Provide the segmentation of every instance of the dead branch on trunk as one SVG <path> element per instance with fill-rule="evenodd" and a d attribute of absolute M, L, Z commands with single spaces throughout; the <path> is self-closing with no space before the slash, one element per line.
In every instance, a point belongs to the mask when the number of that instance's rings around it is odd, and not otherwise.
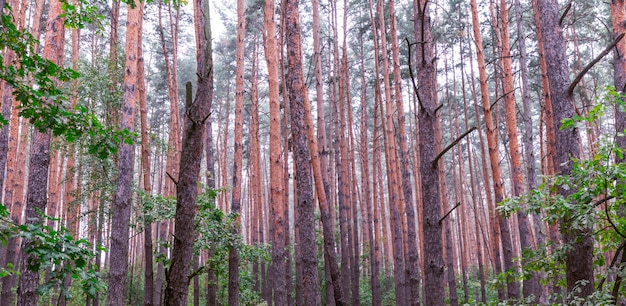
<path fill-rule="evenodd" d="M 623 39 L 625 34 L 622 33 L 601 53 L 592 61 L 587 65 L 584 68 L 577 76 L 568 88 L 567 93 L 568 95 L 572 95 L 575 88 L 582 79 L 587 72 L 605 56 Z"/>
<path fill-rule="evenodd" d="M 440 158 L 463 139 L 465 137 L 478 128 L 475 126 L 467 131 L 461 135 L 454 141 L 451 143 L 436 156 L 432 163 L 434 168 Z"/>

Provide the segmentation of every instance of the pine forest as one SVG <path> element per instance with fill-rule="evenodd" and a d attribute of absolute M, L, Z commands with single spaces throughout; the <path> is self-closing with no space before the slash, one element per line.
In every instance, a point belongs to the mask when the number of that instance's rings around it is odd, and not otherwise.
<path fill-rule="evenodd" d="M 626 305 L 626 0 L 114 0 L 0 0 L 0 305 L 177 306 L 248 305 L 305 306 L 328 305 Z"/>

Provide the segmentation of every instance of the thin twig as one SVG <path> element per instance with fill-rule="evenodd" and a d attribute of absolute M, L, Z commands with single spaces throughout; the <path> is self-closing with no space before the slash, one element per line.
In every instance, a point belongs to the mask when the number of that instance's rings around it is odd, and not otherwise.
<path fill-rule="evenodd" d="M 458 201 L 457 204 L 441 218 L 438 223 L 441 224 L 443 220 L 445 220 L 455 209 L 461 205 L 460 201 L 459 203 Z"/>
<path fill-rule="evenodd" d="M 502 99 L 508 95 L 509 94 L 513 93 L 516 90 L 514 89 L 502 95 L 495 100 L 490 106 L 490 111 L 492 110 L 495 105 L 496 104 Z"/>
<path fill-rule="evenodd" d="M 438 106 L 437 106 L 434 112 L 436 114 L 444 105 L 444 103 L 442 103 Z"/>
<path fill-rule="evenodd" d="M 609 205 L 606 205 L 605 208 L 605 212 L 607 220 L 616 233 L 623 238 L 626 238 L 626 235 L 621 232 L 616 225 L 612 220 L 609 213 Z"/>
<path fill-rule="evenodd" d="M 408 39 L 408 37 L 405 37 L 408 47 L 408 63 L 410 75 L 414 91 L 420 106 L 420 110 L 424 112 L 425 108 L 423 105 L 421 98 L 420 99 L 418 88 L 415 81 L 414 73 L 412 68 L 411 53 L 411 44 Z"/>
<path fill-rule="evenodd" d="M 177 187 L 178 185 L 178 183 L 176 179 L 174 179 L 174 177 L 168 172 L 166 172 L 167 175 Z"/>
<path fill-rule="evenodd" d="M 570 2 L 565 9 L 563 13 L 560 18 L 559 23 L 560 26 L 562 26 L 564 20 L 568 13 L 572 7 L 572 2 Z"/>
<path fill-rule="evenodd" d="M 191 273 L 188 278 L 190 280 L 196 276 L 203 273 L 206 268 L 206 266 L 202 266 Z"/>
<path fill-rule="evenodd" d="M 594 202 L 593 207 L 596 207 L 614 198 L 614 196 L 609 196 L 604 198 L 600 200 L 598 200 L 595 204 Z"/>
<path fill-rule="evenodd" d="M 586 66 L 584 68 L 577 76 L 568 88 L 567 93 L 568 95 L 572 95 L 575 88 L 582 79 L 587 72 L 605 56 L 623 39 L 625 34 L 622 33 L 601 53 L 592 61 Z"/>
<path fill-rule="evenodd" d="M 439 159 L 452 148 L 457 144 L 465 137 L 478 128 L 475 126 L 467 131 L 461 135 L 454 141 L 450 144 L 442 151 L 439 153 L 433 161 L 432 165 L 435 167 Z"/>

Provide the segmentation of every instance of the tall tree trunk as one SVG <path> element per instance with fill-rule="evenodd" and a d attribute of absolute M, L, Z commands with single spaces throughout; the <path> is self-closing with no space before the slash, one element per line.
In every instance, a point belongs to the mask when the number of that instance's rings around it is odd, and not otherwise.
<path fill-rule="evenodd" d="M 274 294 L 274 305 L 287 305 L 288 295 L 286 284 L 286 260 L 285 239 L 288 234 L 288 228 L 285 224 L 285 208 L 283 180 L 283 168 L 281 134 L 279 76 L 279 66 L 277 50 L 275 12 L 274 0 L 266 0 L 264 8 L 264 21 L 263 34 L 266 62 L 268 69 L 268 75 L 270 122 L 270 140 L 270 203 L 272 254 L 272 262 L 270 275 Z"/>
<path fill-rule="evenodd" d="M 193 243 L 195 238 L 194 219 L 199 174 L 206 129 L 205 125 L 210 113 L 213 96 L 213 64 L 211 42 L 211 31 L 208 1 L 196 0 L 194 4 L 194 11 L 196 42 L 197 73 L 198 77 L 195 99 L 192 99 L 191 83 L 187 83 L 185 109 L 187 115 L 183 136 L 183 142 L 178 182 L 176 186 L 176 208 L 174 240 L 174 247 L 172 251 L 172 263 L 167 278 L 167 287 L 165 291 L 165 304 L 169 306 L 180 305 L 187 305 L 187 291 L 189 284 L 189 269 L 193 255 Z"/>
<path fill-rule="evenodd" d="M 243 0 L 237 0 L 237 37 L 236 46 L 235 99 L 234 155 L 232 179 L 232 188 L 231 213 L 240 214 L 241 198 L 243 146 L 242 140 L 243 132 L 244 73 L 245 31 L 246 24 L 245 15 L 245 5 Z M 239 306 L 239 256 L 235 245 L 229 249 L 228 280 L 228 297 L 229 305 L 235 306 Z M 240 233 L 241 219 L 237 215 L 235 222 L 235 234 Z"/>
<path fill-rule="evenodd" d="M 537 0 L 537 8 L 541 13 L 539 17 L 541 25 L 550 91 L 554 115 L 554 127 L 556 139 L 556 147 L 554 164 L 557 175 L 568 175 L 572 169 L 572 158 L 580 157 L 580 137 L 577 128 L 561 129 L 562 119 L 574 117 L 575 113 L 573 98 L 568 91 L 570 84 L 568 63 L 566 55 L 566 46 L 560 23 L 560 13 L 557 0 Z M 568 294 L 571 293 L 573 297 L 586 297 L 593 293 L 594 289 L 593 260 L 593 240 L 591 228 L 584 228 L 572 227 L 567 215 L 560 225 L 560 230 L 563 235 L 564 242 L 572 245 L 566 252 L 565 256 L 566 276 Z M 574 191 L 558 187 L 557 192 L 565 198 Z M 580 285 L 580 281 L 587 282 Z M 578 287 L 580 291 L 573 291 Z"/>
<path fill-rule="evenodd" d="M 422 186 L 422 195 L 423 217 L 422 228 L 424 235 L 424 290 L 425 294 L 424 305 L 444 305 L 444 269 L 442 235 L 441 208 L 441 202 L 439 186 L 439 166 L 436 159 L 437 153 L 436 131 L 438 123 L 436 111 L 437 106 L 436 95 L 436 71 L 434 65 L 434 60 L 430 14 L 427 1 L 414 0 L 415 17 L 414 23 L 416 38 L 418 42 L 416 63 L 419 73 L 417 79 L 419 86 L 417 93 L 420 104 L 419 116 L 420 162 L 420 170 Z"/>
<path fill-rule="evenodd" d="M 295 248 L 299 249 L 301 258 L 302 278 L 297 280 L 301 285 L 304 305 L 321 305 L 318 278 L 315 238 L 314 213 L 314 197 L 311 179 L 311 156 L 310 149 L 306 141 L 308 132 L 307 125 L 307 118 L 305 109 L 309 107 L 307 96 L 307 89 L 304 83 L 302 63 L 302 42 L 297 0 L 286 0 L 284 9 L 286 27 L 285 40 L 287 48 L 287 59 L 288 63 L 286 84 L 288 89 L 289 100 L 291 105 L 291 126 L 293 143 L 294 161 L 296 176 L 296 223 L 299 227 L 299 243 Z"/>
<path fill-rule="evenodd" d="M 413 195 L 411 179 L 411 167 L 404 166 L 400 166 L 402 184 L 403 190 L 407 232 L 406 242 L 408 258 L 405 258 L 406 264 L 406 287 L 408 291 L 406 293 L 408 304 L 413 305 L 418 305 L 420 301 L 419 290 L 419 277 L 420 277 L 417 240 L 415 213 L 416 202 Z M 391 42 L 394 82 L 396 109 L 398 118 L 397 127 L 399 147 L 399 165 L 410 165 L 410 158 L 405 119 L 404 104 L 402 97 L 402 82 L 398 39 L 397 34 L 397 25 L 394 0 L 389 0 L 388 6 L 390 22 Z"/>
<path fill-rule="evenodd" d="M 143 184 L 144 192 L 148 195 L 152 194 L 150 155 L 150 148 L 147 119 L 148 120 L 145 82 L 144 77 L 144 63 L 142 43 L 140 41 L 138 47 L 139 56 L 137 65 L 138 88 L 140 111 L 141 150 L 141 163 L 143 179 Z M 145 262 L 144 277 L 144 306 L 150 306 L 154 305 L 153 259 L 152 223 L 150 215 L 143 215 L 144 235 L 144 258 Z M 140 33 L 142 28 L 142 23 L 140 26 Z"/>
<path fill-rule="evenodd" d="M 537 0 L 532 0 L 532 3 L 534 15 L 534 21 L 536 26 L 537 42 L 541 73 L 542 81 L 542 92 L 546 122 L 546 143 L 547 151 L 546 155 L 547 159 L 547 170 L 546 175 L 551 175 L 555 173 L 554 159 L 555 153 L 555 135 L 552 104 L 552 100 L 550 94 L 550 84 L 548 79 L 547 66 L 545 54 L 545 49 L 543 35 L 543 30 L 541 24 L 540 17 L 541 13 L 539 11 Z"/>
<path fill-rule="evenodd" d="M 182 306 L 187 304 L 187 299 L 190 269 L 193 255 L 193 246 L 195 238 L 194 220 L 196 207 L 196 199 L 198 192 L 198 182 L 204 142 L 205 123 L 210 113 L 209 101 L 206 97 L 208 88 L 206 81 L 208 74 L 205 67 L 198 67 L 198 71 L 205 74 L 199 74 L 196 98 L 192 100 L 192 90 L 190 81 L 186 86 L 186 117 L 184 128 L 179 177 L 176 187 L 177 201 L 175 220 L 174 243 L 172 251 L 171 266 L 167 274 L 167 286 L 165 290 L 165 306 Z"/>
<path fill-rule="evenodd" d="M 257 64 L 258 60 L 257 43 L 256 33 L 253 40 L 252 68 L 251 71 L 251 101 L 249 135 L 249 140 L 250 144 L 249 151 L 249 177 L 250 181 L 249 194 L 251 201 L 251 224 L 250 228 L 252 240 L 251 244 L 257 246 L 261 243 L 262 229 L 261 219 L 262 217 L 263 201 L 261 185 L 261 180 L 259 130 L 259 103 L 257 79 Z M 253 262 L 253 271 L 254 291 L 260 292 L 260 261 Z"/>
<path fill-rule="evenodd" d="M 47 202 L 47 194 L 48 174 L 50 163 L 50 144 L 51 134 L 50 130 L 41 131 L 36 129 L 32 140 L 28 178 L 28 186 L 25 217 L 26 224 L 34 224 L 43 222 L 39 213 L 45 210 Z M 43 57 L 62 67 L 63 61 L 64 35 L 64 20 L 60 1 L 52 0 L 50 4 L 46 34 L 47 39 L 44 49 Z M 39 271 L 32 271 L 28 263 L 36 259 L 34 254 L 23 252 L 20 261 L 20 277 L 18 289 L 18 305 L 36 305 L 38 300 L 37 289 L 39 281 Z M 22 250 L 29 248 L 31 241 L 25 238 L 21 245 Z"/>
<path fill-rule="evenodd" d="M 489 88 L 487 82 L 487 75 L 482 43 L 482 36 L 480 32 L 478 17 L 478 9 L 475 0 L 471 0 L 472 19 L 478 64 L 481 98 L 483 106 L 484 118 L 487 135 L 487 139 L 495 199 L 495 203 L 499 203 L 504 199 L 502 178 L 499 163 L 499 153 L 497 145 L 497 138 L 493 121 L 491 106 L 489 96 Z M 509 270 L 512 266 L 511 241 L 507 220 L 495 211 L 495 207 L 491 206 L 490 210 L 494 244 L 492 248 L 495 255 L 496 273 L 502 272 L 500 260 L 499 243 L 502 242 L 504 261 L 505 262 L 504 269 Z M 517 285 L 507 284 L 509 298 L 513 298 L 518 295 L 519 291 Z M 507 298 L 499 290 L 499 298 L 503 299 Z"/>
<path fill-rule="evenodd" d="M 365 76 L 365 67 L 364 58 L 363 41 L 361 38 L 360 42 L 361 90 L 360 144 L 359 153 L 360 161 L 362 186 L 363 190 L 361 198 L 361 211 L 363 220 L 362 227 L 366 233 L 369 244 L 370 270 L 370 283 L 372 294 L 372 305 L 380 305 L 380 289 L 379 262 L 375 255 L 378 248 L 378 241 L 375 239 L 373 226 L 377 226 L 377 222 L 372 223 L 373 218 L 372 211 L 372 200 L 373 196 L 370 175 L 370 161 L 368 155 L 368 120 L 367 115 L 368 111 L 367 100 L 367 84 Z"/>
<path fill-rule="evenodd" d="M 510 150 L 513 193 L 514 196 L 521 196 L 524 191 L 524 183 L 522 170 L 521 155 L 517 129 L 516 103 L 514 93 L 515 89 L 513 77 L 512 62 L 510 46 L 510 38 L 508 16 L 508 5 L 505 0 L 500 0 L 500 16 L 502 23 L 501 32 L 502 30 L 502 58 L 501 62 L 502 66 L 503 82 L 505 102 L 505 108 L 506 124 L 509 140 L 508 146 Z M 519 237 L 522 250 L 532 250 L 532 241 L 531 232 L 526 211 L 522 210 L 518 210 L 517 215 L 517 219 L 519 227 Z M 541 288 L 537 277 L 534 273 L 529 279 L 525 279 L 523 285 L 523 296 L 526 297 L 533 295 L 537 298 L 541 296 Z"/>
<path fill-rule="evenodd" d="M 308 122 L 311 117 L 308 129 L 309 145 L 311 146 L 312 162 L 312 166 L 314 174 L 319 206 L 321 215 L 324 253 L 324 260 L 328 268 L 330 279 L 326 280 L 332 285 L 332 295 L 336 305 L 344 305 L 346 304 L 342 290 L 341 283 L 341 277 L 336 254 L 334 236 L 334 231 L 332 226 L 331 211 L 327 194 L 329 184 L 327 175 L 328 171 L 328 151 L 326 143 L 326 133 L 324 116 L 323 87 L 320 46 L 319 4 L 318 0 L 313 0 L 313 26 L 315 73 L 316 81 L 317 123 L 317 140 L 315 139 L 310 111 L 306 114 Z"/>
<path fill-rule="evenodd" d="M 64 182 L 64 192 L 63 203 L 66 209 L 66 222 L 70 235 L 75 239 L 79 239 L 80 223 L 80 201 L 76 201 L 76 198 L 80 180 L 76 177 L 80 174 L 76 167 L 75 153 L 76 149 L 74 144 L 69 144 L 65 153 L 66 159 L 66 171 L 65 180 L 59 180 L 58 183 Z M 80 28 L 75 28 L 71 30 L 71 35 L 72 56 L 71 54 L 72 69 L 78 72 L 78 64 L 80 49 Z M 70 99 L 70 103 L 72 107 L 76 107 L 78 100 L 78 80 L 74 80 L 71 85 L 71 89 L 72 95 Z M 65 294 L 60 293 L 57 305 L 64 306 L 68 303 L 65 298 Z M 63 282 L 63 287 L 68 288 L 71 286 L 72 280 L 70 276 L 66 276 Z M 73 5 L 78 5 L 74 0 Z M 54 157 L 52 160 L 54 166 Z M 62 172 L 62 167 L 59 172 Z"/>
<path fill-rule="evenodd" d="M 397 155 L 395 129 L 393 118 L 395 111 L 395 105 L 392 99 L 391 92 L 391 86 L 389 78 L 391 72 L 386 54 L 388 54 L 387 47 L 386 35 L 383 5 L 383 1 L 379 0 L 377 8 L 379 16 L 379 25 L 382 68 L 384 89 L 385 111 L 384 135 L 385 145 L 387 177 L 389 197 L 390 216 L 392 229 L 391 238 L 393 242 L 394 274 L 394 278 L 396 294 L 396 302 L 400 305 L 405 305 L 407 302 L 404 255 L 402 224 L 402 217 L 400 213 L 402 203 L 399 189 L 401 185 L 401 181 L 399 180 Z"/>
<path fill-rule="evenodd" d="M 614 73 L 614 85 L 617 91 L 623 93 L 626 89 L 626 61 L 625 57 L 626 47 L 626 42 L 622 39 L 616 46 L 613 63 Z M 613 0 L 610 2 L 611 8 L 611 13 L 613 32 L 613 36 L 616 37 L 626 32 L 626 1 L 622 0 Z M 615 113 L 616 133 L 624 133 L 626 129 L 626 112 L 622 109 L 616 106 L 615 109 Z M 626 136 L 622 135 L 616 137 L 616 145 L 626 151 Z M 623 158 L 618 161 L 624 162 Z"/>
<path fill-rule="evenodd" d="M 162 19 L 162 7 L 163 3 L 159 3 L 158 10 L 158 30 L 161 43 L 161 48 L 163 52 L 170 109 L 170 116 L 168 140 L 168 149 L 166 165 L 166 173 L 170 175 L 174 180 L 178 180 L 178 166 L 180 159 L 181 146 L 180 145 L 180 129 L 181 125 L 180 121 L 178 97 L 177 68 L 177 34 L 172 30 L 172 45 L 171 52 L 166 44 L 163 24 Z M 165 196 L 175 196 L 175 182 L 171 179 L 167 179 L 165 185 Z M 170 18 L 170 28 L 173 30 L 177 28 Z M 169 14 L 171 18 L 171 3 L 167 2 Z"/>
<path fill-rule="evenodd" d="M 121 142 L 118 155 L 118 172 L 117 189 L 113 206 L 110 255 L 110 268 L 107 301 L 107 306 L 123 305 L 125 295 L 127 275 L 129 235 L 129 224 L 132 201 L 131 192 L 134 164 L 134 146 Z M 121 122 L 123 128 L 132 132 L 134 128 L 134 121 L 136 102 L 138 98 L 138 80 L 137 73 L 138 61 L 140 57 L 138 45 L 141 41 L 142 34 L 140 30 L 143 19 L 143 3 L 136 3 L 135 8 L 128 7 L 128 13 L 126 47 L 126 58 L 123 91 L 122 117 Z"/>
<path fill-rule="evenodd" d="M 454 264 L 459 253 L 455 254 L 452 239 L 452 225 L 451 218 L 448 217 L 442 221 L 443 239 L 445 239 L 445 250 L 446 278 L 448 283 L 449 299 L 450 306 L 458 306 L 458 294 L 456 284 L 456 276 Z M 442 156 L 438 162 L 438 170 L 440 179 L 439 184 L 439 189 L 441 193 L 441 205 L 444 213 L 451 212 L 453 208 L 454 204 L 450 202 L 448 195 L 448 187 L 445 172 L 445 166 Z M 452 125 L 452 102 L 450 98 L 448 74 L 449 68 L 447 60 L 444 60 L 445 82 L 445 96 L 449 111 L 449 121 Z M 435 131 L 436 147 L 435 151 L 439 151 L 443 149 L 443 133 L 439 122 Z M 456 166 L 453 166 L 453 178 L 456 177 Z M 452 164 L 456 165 L 458 162 L 453 159 Z M 458 128 L 456 131 L 458 136 Z M 454 84 L 456 88 L 456 81 Z"/>

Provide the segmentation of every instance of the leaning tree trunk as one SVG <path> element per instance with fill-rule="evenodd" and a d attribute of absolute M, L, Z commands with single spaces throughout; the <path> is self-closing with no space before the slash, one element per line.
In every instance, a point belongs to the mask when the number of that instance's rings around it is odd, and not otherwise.
<path fill-rule="evenodd" d="M 165 290 L 165 305 L 172 306 L 181 306 L 187 304 L 188 285 L 190 280 L 189 275 L 193 252 L 193 246 L 195 238 L 194 220 L 196 207 L 196 199 L 198 192 L 198 183 L 204 145 L 205 124 L 210 114 L 213 87 L 210 31 L 208 5 L 196 2 L 195 8 L 197 47 L 197 70 L 198 79 L 195 99 L 192 99 L 191 83 L 186 84 L 186 96 L 185 113 L 187 117 L 184 124 L 180 168 L 178 172 L 179 179 L 176 185 L 177 208 L 176 206 L 174 241 L 171 267 L 167 275 L 167 286 Z"/>
<path fill-rule="evenodd" d="M 167 274 L 167 286 L 165 290 L 165 306 L 182 306 L 187 304 L 187 299 L 190 269 L 193 255 L 193 246 L 195 238 L 194 220 L 196 207 L 196 199 L 198 192 L 198 182 L 204 143 L 205 122 L 208 118 L 210 106 L 207 99 L 200 99 L 199 97 L 206 98 L 206 93 L 202 90 L 207 90 L 206 81 L 207 74 L 200 75 L 196 97 L 192 99 L 191 83 L 186 83 L 186 118 L 184 127 L 179 179 L 176 185 L 177 201 L 175 220 L 174 242 L 171 260 L 171 266 Z M 198 71 L 205 71 L 199 67 Z"/>

